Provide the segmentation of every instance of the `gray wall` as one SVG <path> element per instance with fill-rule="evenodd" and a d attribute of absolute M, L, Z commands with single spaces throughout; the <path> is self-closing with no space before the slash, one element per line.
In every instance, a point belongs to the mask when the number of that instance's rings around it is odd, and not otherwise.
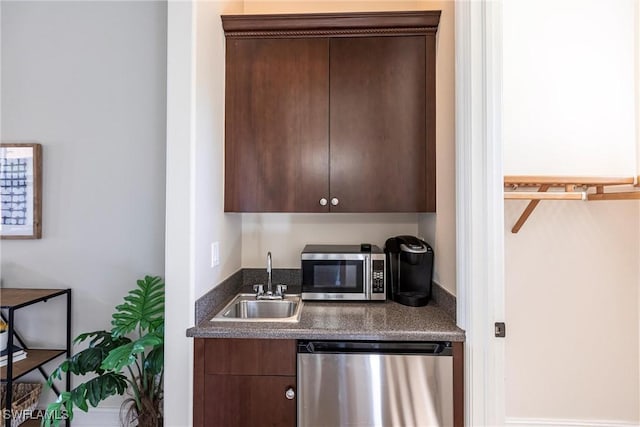
<path fill-rule="evenodd" d="M 1 241 L 1 271 L 3 287 L 69 287 L 73 289 L 73 334 L 108 327 L 113 308 L 143 274 L 164 275 L 164 235 L 166 104 L 166 2 L 7 2 L 1 3 L 1 141 L 35 141 L 42 144 L 44 153 L 43 236 L 41 240 Z M 17 326 L 22 334 L 37 345 L 52 345 L 61 340 L 63 305 L 52 301 L 18 313 Z"/>

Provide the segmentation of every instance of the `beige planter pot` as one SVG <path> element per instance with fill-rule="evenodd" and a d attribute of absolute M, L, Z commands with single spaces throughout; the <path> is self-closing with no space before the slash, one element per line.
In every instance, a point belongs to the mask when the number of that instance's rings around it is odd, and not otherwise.
<path fill-rule="evenodd" d="M 4 351 L 7 347 L 8 339 L 8 332 L 6 331 L 2 332 L 0 332 L 0 351 Z"/>

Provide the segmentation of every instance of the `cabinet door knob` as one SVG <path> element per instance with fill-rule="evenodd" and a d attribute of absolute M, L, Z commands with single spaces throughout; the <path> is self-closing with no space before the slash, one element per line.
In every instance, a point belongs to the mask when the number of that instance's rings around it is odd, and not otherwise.
<path fill-rule="evenodd" d="M 293 388 L 291 387 L 290 387 L 286 390 L 285 395 L 285 397 L 289 400 L 291 400 L 295 398 L 295 392 Z"/>
<path fill-rule="evenodd" d="M 334 197 L 334 198 L 331 199 L 331 205 L 333 206 L 337 206 L 339 203 L 339 199 Z"/>
<path fill-rule="evenodd" d="M 322 198 L 319 200 L 319 204 L 322 206 L 326 206 L 327 204 L 327 200 L 326 198 Z"/>

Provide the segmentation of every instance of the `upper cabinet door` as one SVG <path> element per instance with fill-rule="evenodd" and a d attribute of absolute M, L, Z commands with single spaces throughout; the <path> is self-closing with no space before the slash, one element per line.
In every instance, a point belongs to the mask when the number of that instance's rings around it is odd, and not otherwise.
<path fill-rule="evenodd" d="M 239 38 L 227 40 L 226 75 L 225 204 L 225 212 L 328 212 L 328 204 L 322 205 L 319 200 L 328 197 L 328 153 L 329 61 L 328 38 L 285 38 L 279 39 Z"/>
<path fill-rule="evenodd" d="M 336 38 L 330 40 L 330 198 L 339 202 L 331 210 L 342 212 L 422 212 L 435 210 L 435 163 L 433 109 L 427 107 L 434 99 L 433 87 L 427 84 L 429 74 L 425 35 L 409 36 Z"/>

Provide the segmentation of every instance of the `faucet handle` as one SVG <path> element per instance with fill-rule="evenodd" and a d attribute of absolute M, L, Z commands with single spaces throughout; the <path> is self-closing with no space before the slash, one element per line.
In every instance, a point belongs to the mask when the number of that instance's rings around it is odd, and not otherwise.
<path fill-rule="evenodd" d="M 264 294 L 264 285 L 260 284 L 256 285 L 254 285 L 253 288 L 254 292 L 258 293 L 257 294 L 257 295 L 261 295 Z"/>
<path fill-rule="evenodd" d="M 277 286 L 276 284 L 276 295 L 284 295 L 287 290 L 287 285 L 282 284 L 278 284 Z"/>

